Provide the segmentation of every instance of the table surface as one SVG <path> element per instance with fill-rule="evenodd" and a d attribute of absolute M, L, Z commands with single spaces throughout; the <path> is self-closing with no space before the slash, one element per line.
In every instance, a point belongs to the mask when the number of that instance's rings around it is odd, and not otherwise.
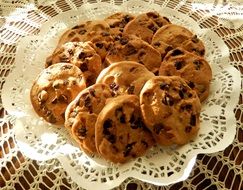
<path fill-rule="evenodd" d="M 180 190 L 189 189 L 208 189 L 212 190 L 217 189 L 243 190 L 243 92 L 242 88 L 238 104 L 235 109 L 235 114 L 237 121 L 237 132 L 233 143 L 223 151 L 205 155 L 201 154 L 197 156 L 197 161 L 188 179 L 184 181 L 164 187 L 160 187 L 146 183 L 140 181 L 132 178 L 126 180 L 116 189 L 176 189 Z M 23 37 L 29 35 L 38 34 L 40 26 L 50 18 L 66 11 L 71 10 L 66 1 L 72 2 L 73 6 L 80 7 L 83 1 L 77 0 L 52 0 L 48 1 L 44 0 L 2 0 L 0 3 L 0 92 L 7 76 L 14 66 L 15 62 L 16 49 L 18 41 Z M 62 168 L 58 168 L 53 171 L 47 171 L 48 165 L 42 166 L 38 161 L 32 160 L 24 156 L 18 148 L 14 136 L 14 127 L 9 119 L 8 114 L 4 109 L 0 100 L 0 189 L 83 189 L 75 184 Z M 224 0 L 200 0 L 188 1 L 184 0 L 180 1 L 179 10 L 184 13 L 190 10 L 192 3 L 197 4 L 199 8 L 191 17 L 200 21 L 200 26 L 204 28 L 208 28 L 214 31 L 224 40 L 230 51 L 230 58 L 231 64 L 241 72 L 241 79 L 243 79 L 243 0 L 230 1 Z M 174 5 L 178 4 L 179 0 L 162 0 L 160 1 L 167 4 L 167 6 L 173 8 Z M 30 22 L 34 23 L 35 27 L 30 27 Z M 209 17 L 202 19 L 206 13 Z M 51 160 L 47 164 L 52 164 Z M 15 31 L 22 31 L 17 33 Z"/>

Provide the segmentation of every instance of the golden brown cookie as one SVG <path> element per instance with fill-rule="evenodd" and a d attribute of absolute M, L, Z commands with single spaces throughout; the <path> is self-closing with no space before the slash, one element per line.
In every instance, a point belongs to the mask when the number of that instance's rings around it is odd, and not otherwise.
<path fill-rule="evenodd" d="M 100 57 L 96 52 L 91 46 L 90 42 L 68 42 L 57 48 L 53 54 L 47 58 L 45 67 L 49 67 L 51 65 L 62 62 L 70 63 L 76 65 L 83 73 L 86 78 L 87 85 L 89 86 L 95 83 L 95 81 L 97 77 L 102 69 L 102 61 Z"/>
<path fill-rule="evenodd" d="M 212 78 L 212 71 L 210 66 L 206 60 L 202 57 L 189 52 L 181 48 L 176 48 L 168 53 L 164 59 L 161 65 L 159 72 L 160 75 L 170 76 L 174 75 L 179 76 L 186 80 L 187 84 L 193 89 L 196 91 L 202 103 L 208 96 L 210 87 L 210 82 Z"/>
<path fill-rule="evenodd" d="M 59 63 L 51 66 L 43 70 L 34 82 L 31 89 L 30 94 L 30 98 L 34 109 L 39 116 L 43 118 L 48 122 L 54 124 L 64 124 L 64 116 L 67 105 L 75 98 L 78 93 L 86 87 L 85 80 L 82 73 L 78 67 L 74 65 L 66 63 Z"/>
<path fill-rule="evenodd" d="M 117 36 L 121 36 L 123 32 L 124 28 L 129 22 L 135 18 L 132 14 L 120 12 L 116 13 L 115 13 L 105 18 L 104 21 L 108 23 L 110 27 L 110 31 L 111 35 L 115 38 Z"/>
<path fill-rule="evenodd" d="M 149 43 L 151 43 L 153 35 L 160 27 L 170 24 L 170 22 L 168 18 L 161 16 L 157 12 L 153 11 L 155 12 L 149 12 L 138 15 L 137 17 L 126 25 L 124 29 L 124 34 L 130 35 L 134 35 Z"/>
<path fill-rule="evenodd" d="M 96 147 L 100 155 L 106 159 L 112 162 L 117 163 L 122 163 L 126 162 L 131 159 L 139 157 L 145 154 L 145 152 L 155 143 L 152 136 L 145 126 L 142 120 L 138 97 L 134 95 L 122 95 L 115 98 L 110 99 L 98 116 L 95 128 L 95 133 Z"/>
<path fill-rule="evenodd" d="M 111 65 L 102 71 L 97 79 L 96 83 L 102 83 L 107 84 L 116 95 L 127 94 L 132 94 L 139 95 L 140 92 L 143 86 L 146 81 L 154 76 L 154 74 L 146 69 L 143 65 L 135 62 L 129 61 L 121 61 L 123 62 L 118 62 Z"/>
<path fill-rule="evenodd" d="M 135 37 L 122 36 L 115 41 L 107 55 L 105 60 L 107 63 L 107 65 L 117 62 L 122 61 L 134 61 L 139 63 L 143 65 L 150 71 L 158 75 L 158 71 L 161 64 L 161 56 L 159 52 L 149 44 L 139 38 Z"/>
<path fill-rule="evenodd" d="M 156 141 L 161 145 L 169 145 L 176 144 L 181 145 L 186 143 L 193 139 L 197 133 L 199 129 L 200 123 L 199 118 L 201 106 L 200 101 L 195 91 L 191 89 L 183 79 L 177 76 L 156 76 L 146 82 L 142 90 L 140 95 L 140 99 L 141 109 L 144 121 L 146 125 L 152 133 Z"/>
<path fill-rule="evenodd" d="M 65 127 L 70 130 L 74 138 L 79 144 L 82 150 L 83 150 L 87 153 L 91 154 L 96 153 L 95 140 L 95 126 L 96 120 L 98 115 L 105 105 L 107 99 L 112 97 L 114 95 L 107 85 L 103 84 L 95 84 L 80 92 L 76 98 L 70 103 L 66 110 L 65 115 Z"/>
<path fill-rule="evenodd" d="M 104 59 L 106 55 L 113 40 L 113 38 L 110 33 L 110 28 L 108 24 L 105 21 L 101 20 L 98 20 L 94 21 L 87 21 L 75 26 L 71 29 L 68 30 L 61 36 L 57 47 L 59 47 L 67 42 L 78 42 L 83 41 L 83 42 L 87 41 L 91 41 L 93 43 L 93 47 L 98 54 L 100 55 L 102 60 Z"/>
<path fill-rule="evenodd" d="M 171 25 L 166 25 L 157 30 L 158 31 L 154 34 L 151 45 L 158 50 L 161 54 L 162 59 L 166 54 L 167 52 L 175 48 L 179 47 L 183 48 L 188 51 L 196 54 L 202 56 L 204 56 L 205 52 L 205 48 L 203 42 L 194 34 L 186 28 L 185 27 L 173 24 L 169 24 Z"/>

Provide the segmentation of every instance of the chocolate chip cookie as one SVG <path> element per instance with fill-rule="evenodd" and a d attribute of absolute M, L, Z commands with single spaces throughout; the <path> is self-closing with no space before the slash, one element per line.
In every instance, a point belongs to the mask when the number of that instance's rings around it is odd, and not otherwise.
<path fill-rule="evenodd" d="M 100 155 L 106 159 L 115 163 L 123 163 L 133 158 L 136 158 L 145 154 L 146 150 L 147 150 L 155 143 L 152 136 L 145 126 L 142 119 L 141 114 L 139 103 L 139 98 L 134 95 L 122 95 L 117 97 L 110 100 L 105 106 L 98 116 L 97 121 L 95 127 L 95 131 L 96 147 Z"/>
<path fill-rule="evenodd" d="M 166 55 L 167 52 L 177 47 L 181 47 L 190 52 L 192 52 L 200 56 L 204 56 L 205 52 L 205 48 L 203 42 L 194 34 L 186 28 L 185 27 L 173 24 L 169 24 L 171 25 L 166 25 L 157 30 L 158 31 L 154 34 L 151 45 L 158 50 L 161 54 L 162 58 Z"/>
<path fill-rule="evenodd" d="M 95 125 L 98 115 L 105 105 L 107 99 L 112 97 L 114 95 L 108 86 L 104 84 L 95 84 L 80 92 L 77 96 L 69 105 L 66 110 L 65 115 L 65 127 L 70 130 L 74 138 L 79 144 L 82 149 L 87 153 L 91 154 L 96 153 L 95 140 Z"/>
<path fill-rule="evenodd" d="M 123 61 L 134 61 L 139 63 L 143 65 L 150 71 L 158 75 L 158 71 L 161 64 L 161 57 L 159 52 L 149 44 L 139 38 L 135 37 L 122 36 L 115 41 L 107 55 L 105 60 L 108 64 L 108 65 L 116 62 Z"/>
<path fill-rule="evenodd" d="M 62 62 L 70 63 L 76 65 L 83 73 L 86 78 L 87 85 L 89 86 L 95 83 L 95 81 L 97 77 L 102 69 L 102 61 L 100 57 L 96 52 L 91 46 L 90 42 L 68 42 L 59 47 L 58 47 L 52 55 L 47 58 L 45 67 L 49 67 L 51 65 Z"/>
<path fill-rule="evenodd" d="M 107 84 L 116 95 L 127 94 L 132 94 L 139 95 L 140 92 L 143 86 L 146 81 L 154 76 L 154 74 L 146 69 L 144 66 L 138 63 L 130 61 L 121 61 L 123 62 L 118 62 L 111 65 L 102 71 L 98 77 L 96 83 L 102 83 Z"/>
<path fill-rule="evenodd" d="M 119 12 L 114 14 L 113 14 L 105 18 L 104 21 L 108 23 L 110 27 L 110 31 L 111 35 L 115 38 L 117 36 L 121 36 L 121 35 L 123 32 L 124 28 L 129 22 L 135 18 L 136 17 L 128 13 Z"/>
<path fill-rule="evenodd" d="M 47 122 L 58 125 L 64 123 L 64 116 L 67 105 L 75 98 L 78 93 L 86 87 L 85 80 L 82 73 L 78 67 L 74 65 L 66 63 L 59 63 L 51 66 L 43 70 L 34 82 L 31 89 L 30 94 L 30 98 L 34 109 L 38 115 L 46 120 Z"/>
<path fill-rule="evenodd" d="M 105 21 L 101 20 L 98 20 L 94 21 L 87 21 L 75 26 L 71 29 L 68 30 L 61 36 L 57 47 L 59 47 L 67 42 L 91 41 L 93 43 L 93 47 L 100 56 L 101 56 L 102 60 L 104 59 L 106 55 L 113 40 L 113 38 L 110 33 L 110 28 L 108 24 Z"/>
<path fill-rule="evenodd" d="M 210 66 L 206 60 L 202 57 L 189 52 L 181 48 L 176 48 L 168 53 L 164 59 L 161 65 L 159 72 L 160 75 L 172 76 L 173 75 L 179 76 L 186 80 L 187 84 L 193 89 L 196 91 L 202 103 L 208 96 L 210 87 L 210 82 L 212 78 L 212 71 Z"/>
<path fill-rule="evenodd" d="M 158 29 L 163 26 L 170 24 L 170 22 L 168 18 L 162 16 L 158 13 L 154 11 L 155 12 L 149 12 L 138 15 L 135 19 L 131 21 L 126 25 L 124 29 L 124 33 L 128 35 L 134 35 L 149 43 L 151 43 L 152 39 L 153 36 Z"/>
<path fill-rule="evenodd" d="M 187 84 L 181 77 L 175 76 L 156 76 L 146 82 L 142 90 L 140 95 L 140 99 L 141 109 L 144 121 L 146 125 L 152 133 L 154 137 L 158 144 L 163 145 L 169 145 L 176 144 L 181 145 L 186 143 L 193 139 L 196 135 L 199 129 L 200 124 L 199 118 L 201 106 L 200 101 L 195 91 L 190 88 Z"/>

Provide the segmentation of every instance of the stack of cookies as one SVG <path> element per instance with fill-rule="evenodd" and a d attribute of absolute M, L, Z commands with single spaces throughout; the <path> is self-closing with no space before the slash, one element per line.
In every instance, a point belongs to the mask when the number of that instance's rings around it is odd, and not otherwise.
<path fill-rule="evenodd" d="M 194 34 L 184 27 L 171 23 L 169 19 L 160 15 L 156 12 L 148 12 L 136 16 L 125 13 L 114 13 L 103 20 L 89 21 L 83 22 L 66 31 L 60 38 L 57 47 L 46 60 L 45 67 L 34 82 L 30 92 L 30 96 L 33 107 L 37 114 L 48 122 L 55 125 L 63 125 L 70 132 L 70 136 L 76 140 L 82 150 L 89 154 L 97 154 L 114 163 L 124 163 L 131 159 L 144 155 L 147 150 L 157 143 L 163 146 L 186 144 L 196 136 L 200 125 L 199 119 L 202 102 L 208 97 L 210 82 L 212 78 L 212 72 L 208 62 L 204 59 L 205 49 L 203 42 Z"/>

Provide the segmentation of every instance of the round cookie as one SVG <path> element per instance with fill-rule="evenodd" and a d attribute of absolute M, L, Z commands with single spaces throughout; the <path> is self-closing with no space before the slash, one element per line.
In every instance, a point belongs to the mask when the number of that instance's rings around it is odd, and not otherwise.
<path fill-rule="evenodd" d="M 65 115 L 65 127 L 69 130 L 71 130 L 72 135 L 77 142 L 78 142 L 81 149 L 90 154 L 96 153 L 95 138 L 95 125 L 98 115 L 105 105 L 107 99 L 112 97 L 114 95 L 107 85 L 103 84 L 95 84 L 81 91 L 73 101 L 69 105 L 66 110 Z"/>
<path fill-rule="evenodd" d="M 46 59 L 46 63 L 45 67 L 49 67 L 51 65 L 62 62 L 70 63 L 76 65 L 84 74 L 88 86 L 94 84 L 97 77 L 102 69 L 102 61 L 100 57 L 96 52 L 91 46 L 90 42 L 68 42 L 57 48 L 53 54 Z"/>
<path fill-rule="evenodd" d="M 140 95 L 140 99 L 141 109 L 144 121 L 146 125 L 152 133 L 154 137 L 158 144 L 163 145 L 169 145 L 176 144 L 181 145 L 186 143 L 193 139 L 198 132 L 200 123 L 199 118 L 201 106 L 200 101 L 195 91 L 190 88 L 183 79 L 177 76 L 156 76 L 146 82 L 142 90 Z"/>
<path fill-rule="evenodd" d="M 151 43 L 154 33 L 162 26 L 170 24 L 170 22 L 168 18 L 160 16 L 159 13 L 155 12 L 148 12 L 139 15 L 133 20 L 126 25 L 124 29 L 124 34 L 130 35 L 134 35 L 149 43 Z"/>
<path fill-rule="evenodd" d="M 74 65 L 66 63 L 58 63 L 47 68 L 43 70 L 34 82 L 31 89 L 30 94 L 30 98 L 34 109 L 39 116 L 43 118 L 50 123 L 59 125 L 64 123 L 64 116 L 66 108 L 71 101 L 75 98 L 78 93 L 86 87 L 85 80 L 82 73 L 79 68 Z"/>
<path fill-rule="evenodd" d="M 205 48 L 203 43 L 199 38 L 186 28 L 178 25 L 172 24 L 168 25 L 166 25 L 157 30 L 157 31 L 154 35 L 151 43 L 153 47 L 157 49 L 161 54 L 162 59 L 166 54 L 167 52 L 175 48 L 179 47 L 183 48 L 188 51 L 196 54 L 202 56 L 204 56 L 205 52 Z"/>
<path fill-rule="evenodd" d="M 111 64 L 115 62 L 124 61 L 134 61 L 144 65 L 148 70 L 158 75 L 158 71 L 161 64 L 161 56 L 159 52 L 149 44 L 139 38 L 135 37 L 121 36 L 123 37 L 121 37 L 115 41 L 107 55 L 105 60 L 107 63 L 107 65 Z"/>
<path fill-rule="evenodd" d="M 209 93 L 210 86 L 210 82 L 212 78 L 212 71 L 210 66 L 206 60 L 202 57 L 189 52 L 181 48 L 176 48 L 168 53 L 164 59 L 161 65 L 159 72 L 160 75 L 170 76 L 174 75 L 179 76 L 186 80 L 187 84 L 193 89 L 196 91 L 199 97 L 201 102 L 205 100 L 208 97 Z"/>
<path fill-rule="evenodd" d="M 144 66 L 138 63 L 130 61 L 121 61 L 123 62 L 118 62 L 111 65 L 102 71 L 98 77 L 96 83 L 102 83 L 107 84 L 116 95 L 127 94 L 132 94 L 139 95 L 140 92 L 145 82 L 151 78 L 154 77 L 154 74 L 146 69 Z"/>
<path fill-rule="evenodd" d="M 105 21 L 101 20 L 97 20 L 95 21 L 87 21 L 73 27 L 72 29 L 68 30 L 61 36 L 57 47 L 58 47 L 67 42 L 92 41 L 91 42 L 93 43 L 93 47 L 97 53 L 101 56 L 102 60 L 104 59 L 109 48 L 113 40 L 113 38 L 110 33 L 110 28 L 108 24 Z"/>
<path fill-rule="evenodd" d="M 123 32 L 124 28 L 129 22 L 135 18 L 134 16 L 128 13 L 118 12 L 119 13 L 115 13 L 105 18 L 104 21 L 108 23 L 110 27 L 110 31 L 111 35 L 115 38 L 117 36 L 121 36 Z"/>
<path fill-rule="evenodd" d="M 134 95 L 122 95 L 115 98 L 110 99 L 98 116 L 97 121 L 95 127 L 95 133 L 96 147 L 100 155 L 106 159 L 115 163 L 122 163 L 126 162 L 131 159 L 144 155 L 147 150 L 155 143 L 152 136 L 145 126 L 142 120 L 138 97 Z"/>

